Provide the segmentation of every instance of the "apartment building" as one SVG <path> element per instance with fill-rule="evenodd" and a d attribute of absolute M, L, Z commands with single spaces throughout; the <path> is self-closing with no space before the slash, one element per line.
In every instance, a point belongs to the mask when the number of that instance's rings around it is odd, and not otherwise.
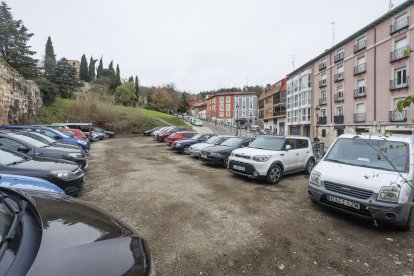
<path fill-rule="evenodd" d="M 258 97 L 256 92 L 243 91 L 241 92 L 226 92 L 220 93 L 213 95 L 207 96 L 207 117 L 211 119 L 220 120 L 225 122 L 234 124 L 238 119 L 241 124 L 255 124 L 258 116 L 258 106 L 257 101 Z"/>
<path fill-rule="evenodd" d="M 414 1 L 407 1 L 337 44 L 290 74 L 288 83 L 287 94 L 288 103 L 287 112 L 288 124 L 291 134 L 307 134 L 307 122 L 312 122 L 311 137 L 317 137 L 327 145 L 331 144 L 335 138 L 344 133 L 361 133 L 366 132 L 383 134 L 387 132 L 412 134 L 414 127 L 414 107 L 412 106 L 401 112 L 396 111 L 396 103 L 401 99 L 414 93 L 410 91 L 410 80 L 414 72 L 409 68 L 414 68 L 413 59 L 410 49 L 414 48 L 414 37 L 413 28 L 410 19 L 414 12 Z M 305 105 L 297 106 L 296 101 L 303 103 L 300 98 L 294 98 L 303 88 L 303 83 L 299 80 L 305 73 L 310 75 L 309 86 L 312 92 L 312 102 L 306 106 L 312 109 L 306 114 L 295 111 Z M 310 120 L 306 122 L 302 121 L 310 113 Z M 302 120 L 297 118 L 303 116 Z M 301 126 L 300 130 L 295 128 Z"/>
<path fill-rule="evenodd" d="M 192 107 L 191 113 L 193 117 L 202 119 L 206 119 L 207 117 L 207 103 L 205 102 L 201 102 L 194 104 Z"/>
<path fill-rule="evenodd" d="M 287 79 L 285 78 L 276 83 L 265 88 L 260 97 L 259 98 L 259 119 L 263 122 L 263 126 L 265 129 L 269 129 L 272 133 L 282 135 L 286 135 L 286 83 Z"/>
<path fill-rule="evenodd" d="M 289 74 L 287 82 L 286 95 L 287 109 L 286 107 L 287 121 L 287 133 L 290 135 L 300 135 L 309 137 L 313 137 L 314 132 L 311 126 L 313 123 L 312 109 L 313 85 L 313 64 L 307 63 Z"/>

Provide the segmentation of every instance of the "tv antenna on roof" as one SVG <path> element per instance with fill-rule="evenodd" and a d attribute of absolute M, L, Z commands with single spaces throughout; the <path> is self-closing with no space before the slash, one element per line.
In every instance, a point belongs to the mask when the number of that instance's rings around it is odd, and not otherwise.
<path fill-rule="evenodd" d="M 335 22 L 331 22 L 330 24 L 332 25 L 332 45 L 336 44 L 335 43 Z"/>
<path fill-rule="evenodd" d="M 295 59 L 296 55 L 290 55 L 291 59 L 292 59 L 291 63 L 294 71 L 295 67 Z"/>
<path fill-rule="evenodd" d="M 389 7 L 388 11 L 391 11 L 393 9 L 394 5 L 392 0 L 389 0 L 389 4 L 388 9 Z"/>

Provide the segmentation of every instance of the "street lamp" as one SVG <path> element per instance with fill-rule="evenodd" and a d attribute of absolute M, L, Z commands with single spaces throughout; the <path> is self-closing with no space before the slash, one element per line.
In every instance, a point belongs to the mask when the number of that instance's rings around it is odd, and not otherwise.
<path fill-rule="evenodd" d="M 318 129 L 320 124 L 319 123 L 319 115 L 320 107 L 318 106 L 315 107 L 316 121 L 316 126 L 315 124 L 316 133 L 315 140 L 317 141 L 319 140 L 318 135 Z"/>
<path fill-rule="evenodd" d="M 239 125 L 238 118 L 238 110 L 239 106 L 237 102 L 236 107 L 236 136 L 238 136 L 238 129 Z"/>

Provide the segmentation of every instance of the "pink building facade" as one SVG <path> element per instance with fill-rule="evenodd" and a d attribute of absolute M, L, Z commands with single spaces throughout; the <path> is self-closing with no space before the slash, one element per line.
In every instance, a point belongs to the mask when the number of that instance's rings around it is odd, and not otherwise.
<path fill-rule="evenodd" d="M 313 77 L 313 89 L 312 107 L 314 135 L 327 145 L 331 144 L 335 138 L 344 133 L 360 133 L 364 132 L 377 133 L 399 133 L 412 134 L 414 129 L 414 105 L 401 112 L 396 112 L 396 103 L 408 95 L 414 96 L 414 52 L 410 54 L 410 49 L 414 49 L 414 25 L 410 19 L 414 17 L 414 1 L 407 1 L 328 50 L 308 63 L 312 67 Z"/>

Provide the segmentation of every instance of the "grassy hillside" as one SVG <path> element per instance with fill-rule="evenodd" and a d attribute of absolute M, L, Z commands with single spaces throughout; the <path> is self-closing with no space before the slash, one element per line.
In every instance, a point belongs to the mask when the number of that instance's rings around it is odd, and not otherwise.
<path fill-rule="evenodd" d="M 53 105 L 42 107 L 39 111 L 38 122 L 42 124 L 49 124 L 69 121 L 78 122 L 91 122 L 96 125 L 122 133 L 128 134 L 135 133 L 142 133 L 142 131 L 156 126 L 169 125 L 191 126 L 174 116 L 165 113 L 139 108 L 127 107 L 101 102 L 96 99 L 68 100 L 67 99 L 58 99 Z"/>

